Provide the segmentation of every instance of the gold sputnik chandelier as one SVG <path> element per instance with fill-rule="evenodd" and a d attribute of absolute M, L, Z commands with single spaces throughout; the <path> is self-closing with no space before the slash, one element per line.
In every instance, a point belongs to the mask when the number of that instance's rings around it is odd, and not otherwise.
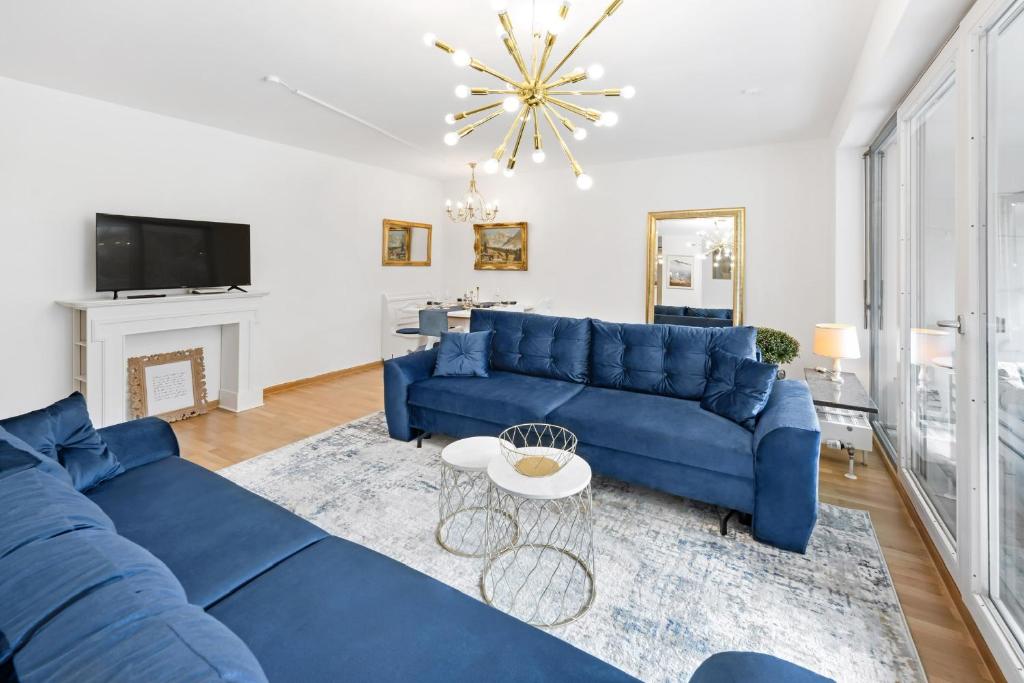
<path fill-rule="evenodd" d="M 497 88 L 456 86 L 456 97 L 503 95 L 502 99 L 445 117 L 449 126 L 479 114 L 484 116 L 444 136 L 445 144 L 454 145 L 481 126 L 507 113 L 516 115 L 503 139 L 483 166 L 486 173 L 497 173 L 514 136 L 514 142 L 505 162 L 505 176 L 513 175 L 524 134 L 528 126 L 532 126 L 533 161 L 541 164 L 545 159 L 541 119 L 548 124 L 576 177 L 576 185 L 583 190 L 591 189 L 594 180 L 582 170 L 559 129 L 559 124 L 579 142 L 587 137 L 587 129 L 567 116 L 563 112 L 592 123 L 598 127 L 613 127 L 619 119 L 615 112 L 582 107 L 568 101 L 563 97 L 594 96 L 631 98 L 636 94 L 633 86 L 611 89 L 576 90 L 568 88 L 582 81 L 600 79 L 605 70 L 597 63 L 586 69 L 577 68 L 559 77 L 560 71 L 588 37 L 621 6 L 624 0 L 613 0 L 593 24 L 554 67 L 548 67 L 556 41 L 563 28 L 570 9 L 569 1 L 563 2 L 554 21 L 546 28 L 546 38 L 539 33 L 532 34 L 533 50 L 529 66 L 525 60 L 515 36 L 505 0 L 497 0 L 491 4 L 497 11 L 502 30 L 501 39 L 520 75 L 512 78 L 474 59 L 464 50 L 455 48 L 431 34 L 424 35 L 424 43 L 448 53 L 457 67 L 468 67 L 491 76 L 503 83 Z"/>

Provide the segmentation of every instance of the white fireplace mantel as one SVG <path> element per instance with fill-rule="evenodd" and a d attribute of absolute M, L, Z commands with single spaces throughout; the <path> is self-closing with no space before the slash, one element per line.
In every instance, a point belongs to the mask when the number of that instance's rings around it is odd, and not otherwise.
<path fill-rule="evenodd" d="M 128 419 L 126 338 L 130 335 L 213 326 L 221 327 L 221 371 L 219 399 L 220 407 L 237 412 L 263 405 L 263 386 L 258 382 L 254 372 L 259 303 L 270 292 L 250 290 L 246 292 L 231 292 L 199 295 L 185 294 L 154 298 L 124 299 L 91 299 L 56 302 L 72 310 L 73 374 L 74 387 L 85 395 L 91 419 L 98 426 L 117 424 Z"/>

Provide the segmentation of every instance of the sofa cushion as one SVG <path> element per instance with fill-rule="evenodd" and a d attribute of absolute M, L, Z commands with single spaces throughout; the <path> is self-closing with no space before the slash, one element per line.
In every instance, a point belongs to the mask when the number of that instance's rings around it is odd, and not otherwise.
<path fill-rule="evenodd" d="M 164 565 L 144 549 L 109 530 L 88 528 L 40 539 L 23 545 L 0 559 L 0 603 L 4 608 L 0 613 L 0 663 L 23 645 L 33 633 L 66 607 L 99 587 L 135 574 L 148 573 L 185 597 L 177 581 Z"/>
<path fill-rule="evenodd" d="M 570 429 L 580 440 L 579 454 L 586 456 L 586 443 L 745 478 L 753 478 L 753 435 L 732 421 L 704 410 L 694 401 L 594 387 L 588 387 L 549 415 L 549 421 Z"/>
<path fill-rule="evenodd" d="M 76 488 L 81 491 L 86 490 L 105 480 L 116 476 L 124 471 L 123 467 L 93 427 L 89 417 L 84 397 L 78 391 L 46 408 L 0 421 L 0 426 L 21 439 L 42 454 L 60 463 L 69 473 Z"/>
<path fill-rule="evenodd" d="M 730 419 L 749 431 L 753 431 L 756 417 L 766 407 L 778 370 L 778 365 L 761 362 L 721 351 L 712 351 L 709 376 L 700 404 L 703 409 Z"/>
<path fill-rule="evenodd" d="M 659 305 L 654 305 L 654 315 L 683 316 L 689 315 L 685 312 L 687 307 L 683 306 Z"/>
<path fill-rule="evenodd" d="M 731 320 L 733 316 L 733 312 L 731 308 L 700 308 L 686 306 L 683 315 L 688 316 Z"/>
<path fill-rule="evenodd" d="M 267 681 L 259 663 L 242 641 L 225 626 L 196 606 L 188 604 L 179 583 L 171 584 L 152 574 L 138 574 L 102 586 L 68 606 L 37 631 L 14 658 L 13 669 L 20 682 L 71 680 L 81 683 L 131 682 L 176 683 L 180 681 L 228 681 L 242 683 Z"/>
<path fill-rule="evenodd" d="M 433 375 L 449 377 L 488 377 L 490 365 L 490 348 L 493 331 L 465 333 L 442 333 L 440 339 Z"/>
<path fill-rule="evenodd" d="M 712 350 L 723 350 L 740 356 L 754 358 L 756 351 L 756 329 L 752 327 L 690 327 L 686 326 L 610 323 L 594 320 L 591 348 L 591 385 L 669 396 L 699 401 L 704 391 L 709 363 L 709 355 Z"/>
<path fill-rule="evenodd" d="M 411 568 L 364 547 L 338 538 L 328 538 L 306 549 L 271 569 L 211 608 L 209 612 L 241 637 L 256 655 L 270 680 L 291 681 L 325 681 L 343 679 L 355 681 L 592 681 L 634 680 L 624 673 L 542 631 L 525 624 Z"/>
<path fill-rule="evenodd" d="M 492 371 L 489 378 L 436 377 L 418 382 L 409 387 L 409 404 L 416 406 L 477 419 L 506 427 L 526 422 L 544 421 L 551 412 L 582 390 L 585 385 L 508 372 Z"/>
<path fill-rule="evenodd" d="M 234 484 L 213 472 L 177 457 L 169 457 L 133 469 L 91 490 L 88 495 L 109 515 L 122 535 L 146 548 L 168 565 L 184 586 L 190 602 L 205 607 L 281 560 L 326 535 L 324 531 L 273 503 Z"/>
<path fill-rule="evenodd" d="M 67 471 L 56 461 L 43 455 L 22 440 L 0 427 L 0 479 L 21 471 L 34 468 L 51 476 L 71 484 L 71 478 Z"/>
<path fill-rule="evenodd" d="M 98 529 L 114 531 L 114 524 L 98 506 L 73 488 L 68 480 L 56 479 L 37 468 L 33 468 L 14 473 L 0 479 L 0 550 L 0 559 L 29 543 L 50 538 L 79 529 Z"/>
<path fill-rule="evenodd" d="M 492 369 L 581 383 L 587 382 L 591 335 L 590 320 L 556 317 L 505 311 L 474 309 L 471 314 L 471 332 L 494 330 L 494 335 L 491 346 L 491 365 Z"/>
<path fill-rule="evenodd" d="M 832 679 L 824 677 L 790 662 L 769 655 L 750 652 L 722 652 L 711 656 L 701 664 L 690 679 L 689 683 L 835 683 Z"/>

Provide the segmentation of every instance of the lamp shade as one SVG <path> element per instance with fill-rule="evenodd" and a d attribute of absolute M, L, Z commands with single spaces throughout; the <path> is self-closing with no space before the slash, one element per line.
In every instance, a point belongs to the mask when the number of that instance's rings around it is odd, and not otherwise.
<path fill-rule="evenodd" d="M 813 352 L 818 355 L 834 359 L 853 359 L 860 358 L 860 350 L 856 328 L 852 325 L 833 323 L 816 324 L 813 341 Z"/>
<path fill-rule="evenodd" d="M 918 366 L 935 364 L 936 360 L 952 356 L 954 347 L 952 335 L 948 331 L 922 328 L 911 328 L 911 363 Z"/>

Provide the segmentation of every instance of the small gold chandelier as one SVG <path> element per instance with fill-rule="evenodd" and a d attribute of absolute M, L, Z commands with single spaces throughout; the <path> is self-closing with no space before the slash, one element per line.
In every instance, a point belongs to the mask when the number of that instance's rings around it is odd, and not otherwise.
<path fill-rule="evenodd" d="M 546 120 L 565 156 L 581 190 L 592 188 L 593 179 L 583 171 L 562 135 L 556 120 L 579 142 L 587 136 L 587 130 L 561 113 L 565 112 L 590 122 L 599 127 L 612 127 L 618 122 L 618 115 L 614 112 L 582 107 L 561 98 L 576 96 L 595 96 L 633 98 L 636 90 L 631 86 L 615 89 L 577 90 L 565 88 L 588 79 L 595 80 L 603 75 L 605 69 L 596 63 L 587 69 L 577 68 L 562 76 L 557 75 L 588 37 L 621 6 L 624 0 L 613 0 L 595 22 L 555 66 L 547 69 L 557 37 L 564 26 L 570 6 L 567 0 L 560 7 L 557 18 L 548 28 L 542 42 L 540 33 L 533 34 L 534 48 L 530 64 L 524 60 L 515 36 L 505 0 L 495 0 L 494 4 L 503 32 L 500 38 L 522 77 L 509 77 L 473 58 L 464 50 L 455 48 L 428 33 L 422 38 L 427 46 L 434 46 L 451 55 L 454 64 L 488 74 L 502 82 L 499 88 L 456 86 L 455 93 L 457 97 L 501 95 L 505 98 L 485 105 L 447 116 L 445 121 L 450 125 L 478 114 L 489 113 L 457 130 L 445 135 L 444 142 L 452 146 L 481 126 L 505 113 L 515 114 L 515 118 L 501 142 L 483 166 L 486 173 L 496 173 L 514 135 L 515 140 L 505 165 L 504 174 L 509 177 L 513 175 L 524 132 L 532 122 L 533 162 L 542 163 L 545 159 L 540 119 Z"/>
<path fill-rule="evenodd" d="M 475 177 L 475 161 L 468 164 L 471 170 L 471 177 L 468 190 L 464 201 L 458 201 L 453 204 L 451 199 L 446 200 L 446 213 L 453 222 L 492 222 L 498 213 L 498 201 L 486 202 L 478 190 Z"/>

